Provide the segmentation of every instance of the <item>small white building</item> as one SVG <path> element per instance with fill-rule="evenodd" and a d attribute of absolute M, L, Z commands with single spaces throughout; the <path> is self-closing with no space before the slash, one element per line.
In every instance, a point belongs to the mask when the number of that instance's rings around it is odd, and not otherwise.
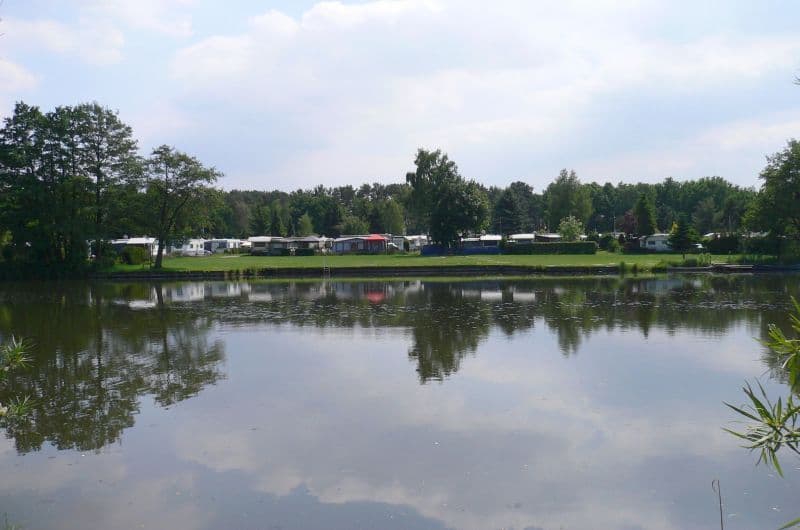
<path fill-rule="evenodd" d="M 204 247 L 205 239 L 187 239 L 179 246 L 172 246 L 169 251 L 170 254 L 185 256 L 203 256 L 207 254 Z"/>
<path fill-rule="evenodd" d="M 136 246 L 144 248 L 148 251 L 151 256 L 156 257 L 158 250 L 158 240 L 154 238 L 144 236 L 146 237 L 135 237 L 111 240 L 111 244 L 116 252 L 120 252 L 127 246 Z"/>
<path fill-rule="evenodd" d="M 205 240 L 204 245 L 205 250 L 214 253 L 237 252 L 241 247 L 241 240 L 237 239 L 211 239 L 209 240 Z"/>
<path fill-rule="evenodd" d="M 536 233 L 535 236 L 535 242 L 560 242 L 562 239 L 561 235 L 557 233 Z"/>
<path fill-rule="evenodd" d="M 250 251 L 251 255 L 281 255 L 288 246 L 288 244 L 284 237 L 268 236 L 253 236 L 248 239 L 250 246 Z"/>
<path fill-rule="evenodd" d="M 415 251 L 421 251 L 422 247 L 428 244 L 428 236 L 424 235 L 408 235 L 404 236 L 391 236 L 391 242 L 401 250 L 406 250 L 406 243 L 408 243 L 408 251 L 414 252 Z"/>
<path fill-rule="evenodd" d="M 461 238 L 462 248 L 492 247 L 500 248 L 499 247 L 502 240 L 502 236 L 498 235 L 489 234 L 478 237 Z"/>
<path fill-rule="evenodd" d="M 535 241 L 536 237 L 536 233 L 520 233 L 518 234 L 512 234 L 508 237 L 508 241 L 518 244 L 531 244 Z"/>
<path fill-rule="evenodd" d="M 658 233 L 647 236 L 640 237 L 639 242 L 640 248 L 658 252 L 669 252 L 672 250 L 668 240 L 669 240 L 670 235 L 665 233 Z"/>
<path fill-rule="evenodd" d="M 332 240 L 323 236 L 310 235 L 306 236 L 289 237 L 285 239 L 288 245 L 288 248 L 296 250 L 301 249 L 312 250 L 316 252 L 320 252 L 324 251 L 332 246 Z"/>

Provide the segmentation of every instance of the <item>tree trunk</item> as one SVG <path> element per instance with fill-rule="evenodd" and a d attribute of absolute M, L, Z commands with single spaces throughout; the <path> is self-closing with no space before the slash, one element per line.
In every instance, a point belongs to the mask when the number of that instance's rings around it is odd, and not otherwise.
<path fill-rule="evenodd" d="M 161 269 L 162 267 L 163 256 L 165 241 L 164 235 L 160 235 L 159 237 L 157 254 L 155 263 L 154 268 L 157 269 Z"/>

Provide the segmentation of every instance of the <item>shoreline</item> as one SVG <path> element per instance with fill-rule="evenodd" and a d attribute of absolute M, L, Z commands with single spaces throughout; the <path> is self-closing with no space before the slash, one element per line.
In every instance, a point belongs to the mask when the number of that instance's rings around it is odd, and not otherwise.
<path fill-rule="evenodd" d="M 569 266 L 469 265 L 433 266 L 376 267 L 362 266 L 321 268 L 317 267 L 284 267 L 220 271 L 152 270 L 92 273 L 87 278 L 93 280 L 213 280 L 246 279 L 370 278 L 403 277 L 466 277 L 574 276 L 605 276 L 647 273 L 760 273 L 773 273 L 800 272 L 800 266 L 744 265 L 726 265 L 660 268 L 612 265 L 582 266 Z"/>

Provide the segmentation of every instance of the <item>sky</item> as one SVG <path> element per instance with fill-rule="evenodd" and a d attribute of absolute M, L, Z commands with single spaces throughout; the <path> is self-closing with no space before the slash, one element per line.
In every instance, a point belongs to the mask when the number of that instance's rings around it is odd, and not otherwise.
<path fill-rule="evenodd" d="M 717 175 L 743 186 L 756 186 L 767 156 L 782 149 L 789 138 L 800 136 L 800 87 L 793 82 L 800 73 L 800 4 L 793 0 L 732 1 L 525 0 L 379 0 L 354 2 L 300 0 L 220 2 L 211 0 L 4 0 L 0 9 L 0 115 L 7 118 L 17 100 L 49 109 L 93 100 L 116 111 L 133 128 L 143 154 L 162 144 L 174 145 L 227 175 L 218 183 L 225 189 L 292 189 L 403 180 L 418 148 L 441 149 L 456 161 L 463 176 L 501 187 L 519 179 L 542 191 L 562 168 L 574 169 L 583 182 L 655 182 L 669 176 L 681 180 Z"/>

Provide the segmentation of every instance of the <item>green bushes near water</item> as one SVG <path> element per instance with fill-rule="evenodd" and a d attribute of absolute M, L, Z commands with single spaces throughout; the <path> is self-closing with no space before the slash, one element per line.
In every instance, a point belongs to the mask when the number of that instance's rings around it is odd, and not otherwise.
<path fill-rule="evenodd" d="M 706 267 L 712 265 L 712 258 L 711 254 L 704 253 L 693 256 L 687 258 L 683 260 L 680 266 L 687 267 Z"/>
<path fill-rule="evenodd" d="M 120 253 L 120 259 L 124 264 L 133 265 L 141 265 L 149 262 L 148 252 L 145 248 L 136 246 L 128 245 Z"/>

